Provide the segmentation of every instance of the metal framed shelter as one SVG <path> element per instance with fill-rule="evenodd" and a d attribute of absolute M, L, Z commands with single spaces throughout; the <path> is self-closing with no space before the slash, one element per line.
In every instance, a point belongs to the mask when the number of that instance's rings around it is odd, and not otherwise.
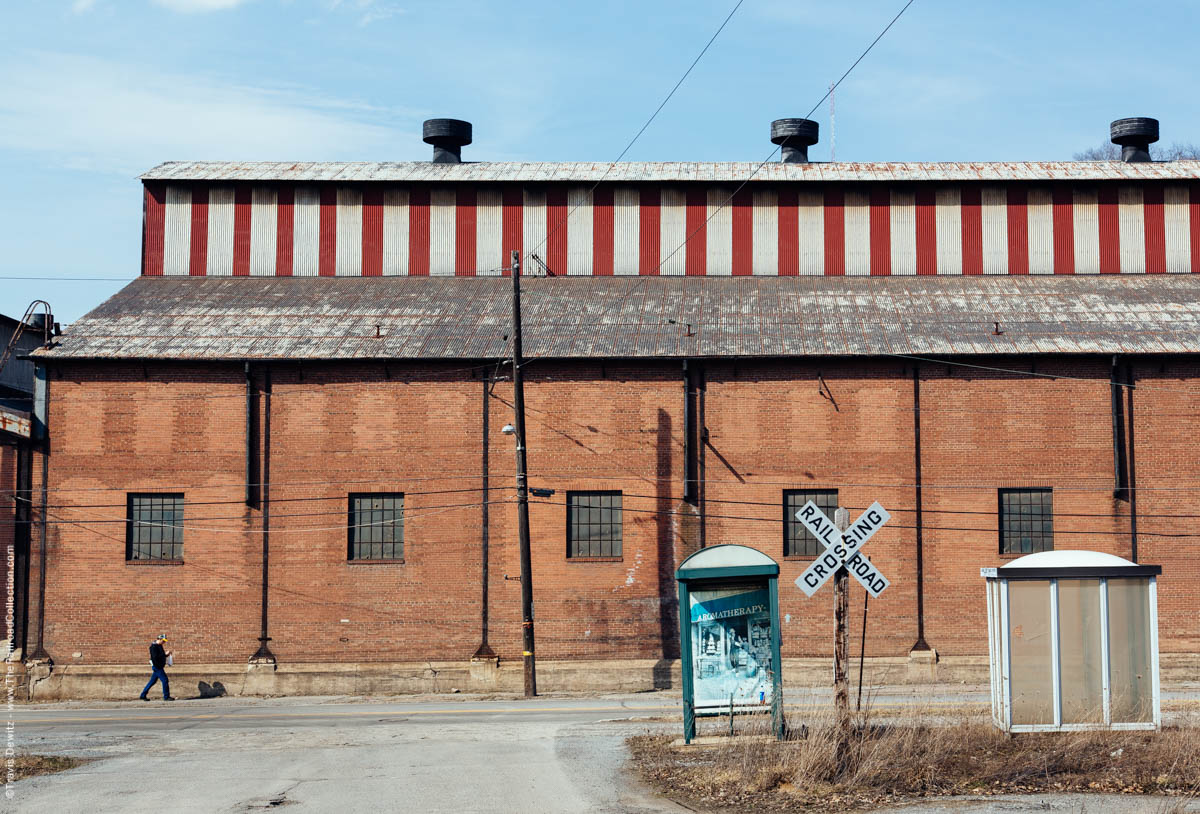
<path fill-rule="evenodd" d="M 696 716 L 736 715 L 771 712 L 773 732 L 782 739 L 784 729 L 782 694 L 778 589 L 779 564 L 758 550 L 740 545 L 720 545 L 702 549 L 684 560 L 676 572 L 679 599 L 685 742 L 689 743 L 695 738 Z"/>
<path fill-rule="evenodd" d="M 1104 729 L 1157 729 L 1161 726 L 1156 579 L 1162 566 L 1136 564 L 1109 553 L 1058 550 L 1027 555 L 999 568 L 980 569 L 986 580 L 992 713 L 995 724 L 1007 733 Z"/>

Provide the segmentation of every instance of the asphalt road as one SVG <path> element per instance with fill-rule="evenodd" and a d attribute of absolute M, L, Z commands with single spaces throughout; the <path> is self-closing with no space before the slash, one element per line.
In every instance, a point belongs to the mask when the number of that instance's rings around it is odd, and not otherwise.
<path fill-rule="evenodd" d="M 688 810 L 653 795 L 626 766 L 625 738 L 641 731 L 681 732 L 679 698 L 667 692 L 590 698 L 487 699 L 459 696 L 387 698 L 221 699 L 23 706 L 12 712 L 17 750 L 42 754 L 63 754 L 94 759 L 76 770 L 15 783 L 13 800 L 0 801 L 5 810 L 36 812 L 248 812 L 283 807 L 296 811 L 511 812 L 680 812 Z M 969 707 L 982 711 L 986 694 L 973 688 L 932 698 L 904 687 L 878 693 L 872 700 L 880 714 L 913 704 L 954 715 Z M 789 719 L 800 720 L 828 705 L 828 693 L 792 692 Z M 1005 810 L 1044 810 L 1031 799 L 1030 807 Z M 962 800 L 958 810 L 981 810 Z"/>
<path fill-rule="evenodd" d="M 655 798 L 624 770 L 630 718 L 671 714 L 677 706 L 668 698 L 638 698 L 502 700 L 406 699 L 366 702 L 331 699 L 223 699 L 115 705 L 87 709 L 70 706 L 21 708 L 14 715 L 19 748 L 25 751 L 99 758 L 70 772 L 22 781 L 14 786 L 13 810 L 35 812 L 247 812 L 287 806 L 299 811 L 512 812 L 677 812 L 683 809 Z"/>

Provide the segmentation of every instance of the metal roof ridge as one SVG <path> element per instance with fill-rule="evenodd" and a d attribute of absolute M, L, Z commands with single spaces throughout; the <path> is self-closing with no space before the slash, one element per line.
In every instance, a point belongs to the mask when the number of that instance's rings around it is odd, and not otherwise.
<path fill-rule="evenodd" d="M 695 161 L 615 162 L 480 161 L 438 165 L 425 161 L 256 161 L 165 161 L 137 176 L 140 180 L 253 180 L 354 181 L 505 180 L 546 182 L 601 179 L 622 182 L 645 176 L 653 180 L 722 182 L 736 179 L 756 168 L 755 181 L 812 180 L 935 181 L 939 180 L 976 181 L 1020 180 L 1025 181 L 1076 180 L 1200 179 L 1200 159 L 1139 163 L 1075 161 L 936 161 L 814 162 L 806 164 Z"/>

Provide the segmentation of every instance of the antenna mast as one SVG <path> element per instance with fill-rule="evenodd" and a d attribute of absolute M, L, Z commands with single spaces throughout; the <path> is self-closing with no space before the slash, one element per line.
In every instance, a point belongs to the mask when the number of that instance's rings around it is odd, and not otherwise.
<path fill-rule="evenodd" d="M 835 111 L 835 103 L 834 94 L 835 96 L 836 83 L 831 83 L 830 87 L 829 102 L 830 129 L 831 133 L 830 146 L 830 162 L 836 161 L 836 134 Z"/>

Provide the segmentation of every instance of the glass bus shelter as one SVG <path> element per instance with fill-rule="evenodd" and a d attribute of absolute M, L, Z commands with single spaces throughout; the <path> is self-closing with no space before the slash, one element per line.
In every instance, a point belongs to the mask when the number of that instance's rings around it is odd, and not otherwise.
<path fill-rule="evenodd" d="M 997 726 L 1007 732 L 1057 731 L 1095 729 L 1156 729 L 1161 726 L 1156 582 L 1161 566 L 1136 564 L 1113 555 L 1086 551 L 1052 551 L 1027 555 L 999 568 L 980 569 L 987 585 L 987 597 L 992 714 Z"/>

